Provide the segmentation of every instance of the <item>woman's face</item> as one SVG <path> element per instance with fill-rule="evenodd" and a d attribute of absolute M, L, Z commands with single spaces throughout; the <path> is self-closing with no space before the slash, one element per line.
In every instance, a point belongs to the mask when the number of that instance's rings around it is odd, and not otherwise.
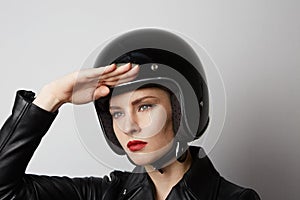
<path fill-rule="evenodd" d="M 117 138 L 123 148 L 130 158 L 135 164 L 144 166 L 152 163 L 162 156 L 171 148 L 174 135 L 172 123 L 172 113 L 169 93 L 161 89 L 153 87 L 154 88 L 144 88 L 128 92 L 112 97 L 110 101 L 110 111 L 113 121 L 113 128 Z"/>

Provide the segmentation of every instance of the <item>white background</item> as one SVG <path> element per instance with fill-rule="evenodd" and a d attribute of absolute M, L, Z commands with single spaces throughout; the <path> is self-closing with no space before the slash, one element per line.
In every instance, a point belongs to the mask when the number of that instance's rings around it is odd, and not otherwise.
<path fill-rule="evenodd" d="M 121 1 L 56 1 L 36 1 L 32 0 L 22 1 L 10 0 L 12 1 L 0 1 L 0 56 L 1 76 L 0 80 L 1 98 L 0 121 L 2 125 L 10 113 L 15 93 L 19 89 L 28 89 L 38 92 L 43 85 L 56 78 L 80 68 L 85 59 L 93 49 L 113 35 L 130 29 L 142 27 L 160 27 L 178 31 L 192 38 L 206 49 L 219 68 L 225 84 L 227 99 L 227 115 L 223 131 L 216 145 L 210 153 L 210 157 L 218 171 L 225 177 L 238 184 L 253 188 L 259 193 L 262 199 L 299 199 L 300 165 L 300 113 L 299 109 L 300 95 L 299 89 L 300 81 L 300 1 L 259 0 L 245 1 L 234 0 L 226 1 L 187 1 L 165 0 L 139 1 L 135 0 Z M 77 176 L 106 175 L 110 170 L 100 165 L 89 155 L 80 142 L 77 134 L 71 105 L 64 105 L 49 132 L 43 140 L 28 168 L 28 172 L 42 174 Z"/>

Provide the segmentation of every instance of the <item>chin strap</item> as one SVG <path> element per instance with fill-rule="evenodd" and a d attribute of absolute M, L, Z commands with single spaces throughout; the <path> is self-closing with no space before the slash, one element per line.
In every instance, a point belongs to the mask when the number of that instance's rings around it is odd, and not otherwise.
<path fill-rule="evenodd" d="M 172 159 L 176 157 L 177 161 L 181 163 L 182 163 L 186 160 L 187 156 L 187 150 L 188 146 L 187 144 L 183 144 L 177 141 L 178 142 L 174 142 L 174 143 L 169 151 L 164 155 L 156 161 L 151 164 L 155 170 L 158 170 L 162 175 L 164 172 L 162 169 L 166 163 L 168 163 Z"/>
<path fill-rule="evenodd" d="M 181 163 L 185 162 L 186 158 L 187 160 L 188 152 L 186 148 L 183 153 L 182 152 L 181 156 L 177 157 L 177 161 Z"/>

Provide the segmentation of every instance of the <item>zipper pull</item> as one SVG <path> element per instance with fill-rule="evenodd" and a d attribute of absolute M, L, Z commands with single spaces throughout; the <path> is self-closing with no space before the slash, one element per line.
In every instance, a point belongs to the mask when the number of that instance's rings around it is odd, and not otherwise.
<path fill-rule="evenodd" d="M 122 194 L 125 195 L 126 195 L 127 191 L 127 189 L 124 189 Z"/>

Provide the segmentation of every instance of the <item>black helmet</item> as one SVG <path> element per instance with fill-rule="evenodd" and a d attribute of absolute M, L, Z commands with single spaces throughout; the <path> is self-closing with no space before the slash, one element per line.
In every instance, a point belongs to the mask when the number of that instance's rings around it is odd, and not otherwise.
<path fill-rule="evenodd" d="M 199 138 L 205 130 L 209 121 L 209 105 L 208 90 L 204 71 L 201 63 L 197 55 L 191 46 L 179 36 L 175 34 L 165 30 L 153 28 L 146 28 L 127 32 L 109 42 L 102 50 L 95 61 L 94 67 L 99 67 L 108 65 L 113 63 L 117 64 L 129 63 L 138 64 L 140 68 L 139 74 L 134 80 L 112 87 L 108 96 L 99 99 L 94 102 L 98 117 L 107 142 L 114 152 L 120 155 L 126 154 L 117 139 L 113 130 L 112 119 L 109 109 L 109 101 L 112 95 L 116 93 L 120 93 L 145 87 L 160 87 L 168 90 L 171 95 L 171 99 L 173 126 L 176 141 L 182 145 Z"/>

